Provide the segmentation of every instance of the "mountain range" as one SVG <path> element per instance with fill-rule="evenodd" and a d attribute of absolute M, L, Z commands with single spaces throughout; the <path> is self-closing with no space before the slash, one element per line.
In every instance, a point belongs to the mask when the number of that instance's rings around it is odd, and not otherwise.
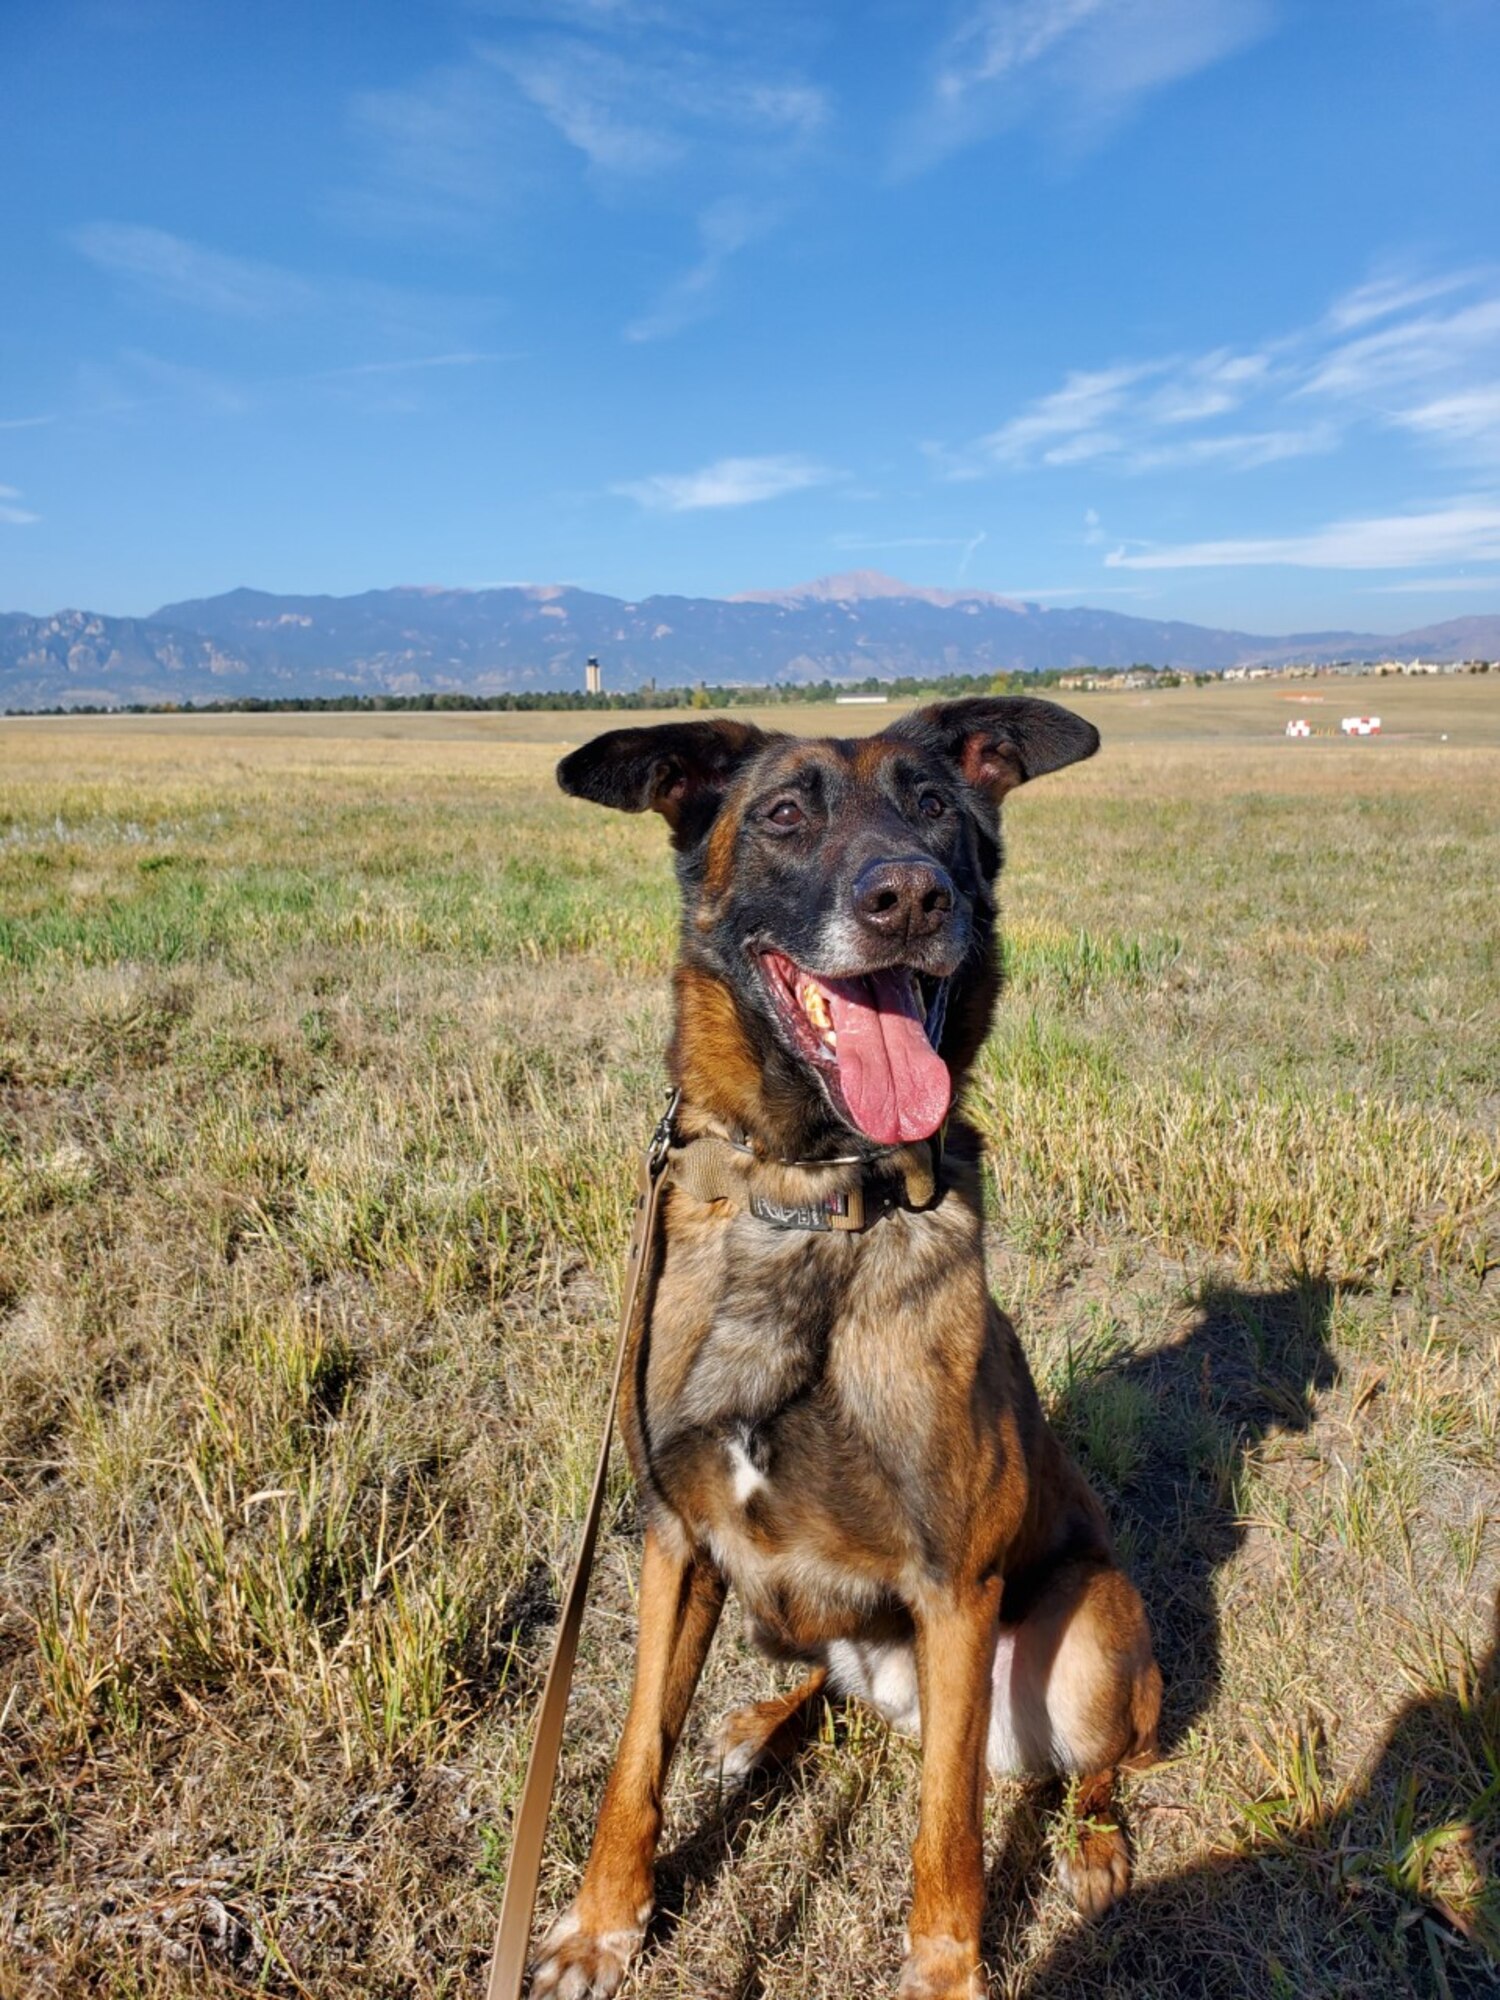
<path fill-rule="evenodd" d="M 404 586 L 343 597 L 284 595 L 248 589 L 168 605 L 142 619 L 68 609 L 45 617 L 0 613 L 0 710 L 283 697 L 465 692 L 480 695 L 580 689 L 588 656 L 601 659 L 606 690 L 712 682 L 770 683 L 1153 664 L 1206 669 L 1285 658 L 1500 657 L 1500 615 L 1470 617 L 1392 635 L 1337 631 L 1270 637 L 1084 607 L 1050 608 L 977 590 L 923 589 L 871 571 L 856 571 L 791 588 L 722 598 L 653 596 L 630 602 L 566 585 L 513 585 L 480 589 Z"/>

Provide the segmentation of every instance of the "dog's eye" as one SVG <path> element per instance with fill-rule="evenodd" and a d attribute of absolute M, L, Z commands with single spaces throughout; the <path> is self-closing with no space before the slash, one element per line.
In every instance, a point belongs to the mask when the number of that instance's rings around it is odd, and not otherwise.
<path fill-rule="evenodd" d="M 795 800 L 786 799 L 779 802 L 770 809 L 766 816 L 769 822 L 781 828 L 793 828 L 803 823 L 805 816 L 802 808 Z"/>
<path fill-rule="evenodd" d="M 932 792 L 927 792 L 922 795 L 918 803 L 920 812 L 926 819 L 935 820 L 941 817 L 946 810 L 946 805 L 940 796 Z"/>

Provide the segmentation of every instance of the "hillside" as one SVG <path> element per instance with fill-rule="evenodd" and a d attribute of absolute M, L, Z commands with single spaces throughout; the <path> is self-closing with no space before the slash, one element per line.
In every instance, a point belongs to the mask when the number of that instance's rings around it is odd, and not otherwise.
<path fill-rule="evenodd" d="M 860 588 L 837 593 L 826 585 L 775 595 L 726 599 L 653 596 L 632 603 L 564 586 L 524 586 L 495 590 L 394 589 L 347 598 L 287 598 L 243 590 L 215 599 L 169 605 L 156 615 L 165 623 L 211 635 L 222 647 L 267 670 L 346 676 L 349 688 L 400 693 L 447 686 L 480 693 L 577 686 L 590 653 L 604 660 L 608 685 L 622 688 L 696 681 L 800 681 L 924 672 L 994 672 L 1165 659 L 1205 666 L 1229 665 L 1265 643 L 1243 634 L 1129 618 L 1107 611 L 1044 609 L 985 596 L 916 591 L 886 579 L 858 578 Z"/>
<path fill-rule="evenodd" d="M 477 694 L 577 689 L 590 654 L 603 660 L 606 686 L 618 689 L 697 682 L 800 682 L 931 673 L 991 673 L 1148 662 L 1205 669 L 1285 656 L 1371 658 L 1387 651 L 1451 658 L 1500 654 L 1500 617 L 1470 617 L 1396 636 L 1335 632 L 1271 637 L 1085 607 L 1051 608 L 976 591 L 925 589 L 865 570 L 794 587 L 721 599 L 663 595 L 628 601 L 564 585 L 523 585 L 481 590 L 401 586 L 348 596 L 286 595 L 248 589 L 167 605 L 144 620 L 69 610 L 47 617 L 0 614 L 0 709 L 262 697 L 459 691 Z"/>
<path fill-rule="evenodd" d="M 12 710 L 56 706 L 118 705 L 165 700 L 210 700 L 260 692 L 261 675 L 246 660 L 205 633 L 179 629 L 166 620 L 113 617 L 67 609 L 48 617 L 0 613 L 0 708 Z"/>

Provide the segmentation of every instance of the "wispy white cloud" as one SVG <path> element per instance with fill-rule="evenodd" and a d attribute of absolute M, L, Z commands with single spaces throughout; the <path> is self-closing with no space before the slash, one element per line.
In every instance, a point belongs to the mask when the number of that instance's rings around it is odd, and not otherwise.
<path fill-rule="evenodd" d="M 1040 397 L 1015 417 L 956 452 L 940 454 L 941 466 L 949 478 L 973 478 L 988 470 L 1037 466 L 1066 467 L 1099 461 L 1136 473 L 1212 464 L 1241 470 L 1331 448 L 1337 437 L 1329 425 L 1316 422 L 1187 436 L 1192 429 L 1232 414 L 1270 386 L 1276 365 L 1273 351 L 1246 353 L 1217 350 L 1196 358 L 1173 357 L 1069 373 L 1061 388 Z"/>
<path fill-rule="evenodd" d="M 514 353 L 483 351 L 456 351 L 414 357 L 368 361 L 320 371 L 308 379 L 330 381 L 419 373 L 436 370 L 465 369 L 498 363 L 518 358 Z"/>
<path fill-rule="evenodd" d="M 1334 451 L 1342 440 L 1336 427 L 1323 421 L 1298 428 L 1229 432 L 1154 445 L 1142 444 L 1130 454 L 1129 469 L 1141 473 L 1204 467 L 1235 471 L 1248 471 L 1290 459 Z"/>
<path fill-rule="evenodd" d="M 1196 468 L 1242 474 L 1292 458 L 1334 452 L 1360 427 L 1402 432 L 1451 462 L 1489 469 L 1500 463 L 1500 274 L 1472 270 L 1424 277 L 1386 276 L 1336 302 L 1317 321 L 1249 349 L 1221 347 L 1196 355 L 1176 354 L 1074 370 L 1003 423 L 961 447 L 926 446 L 940 477 L 969 480 L 996 472 L 1088 465 L 1139 476 Z"/>
<path fill-rule="evenodd" d="M 1410 579 L 1365 587 L 1374 594 L 1421 595 L 1474 591 L 1495 595 L 1500 592 L 1500 569 L 1484 574 L 1464 574 Z"/>
<path fill-rule="evenodd" d="M 216 371 L 184 363 L 138 348 L 125 348 L 106 361 L 90 361 L 80 365 L 76 375 L 79 403 L 75 414 L 84 420 L 128 417 L 157 406 L 176 404 L 189 406 L 206 415 L 241 417 L 249 413 L 257 399 L 257 390 L 265 386 L 248 384 Z"/>
<path fill-rule="evenodd" d="M 1394 420 L 1404 427 L 1471 459 L 1491 455 L 1500 463 L 1500 381 L 1442 396 L 1396 411 Z"/>
<path fill-rule="evenodd" d="M 17 504 L 23 497 L 18 489 L 5 485 L 0 485 L 0 524 L 17 526 L 35 523 L 40 517 L 34 512 Z"/>
<path fill-rule="evenodd" d="M 1099 143 L 1147 96 L 1222 61 L 1267 33 L 1275 18 L 1268 0 L 979 0 L 967 8 L 937 51 L 922 103 L 908 121 L 897 148 L 897 171 L 918 171 L 961 147 L 1009 125 L 1036 118 L 1075 149 Z"/>
<path fill-rule="evenodd" d="M 635 64 L 611 51 L 575 44 L 523 52 L 492 50 L 490 59 L 513 79 L 524 98 L 593 166 L 608 174 L 639 175 L 657 173 L 681 160 L 686 143 L 672 122 L 651 115 L 661 90 L 662 77 L 640 74 Z"/>
<path fill-rule="evenodd" d="M 828 468 L 799 455 L 770 455 L 754 457 L 728 457 L 686 474 L 657 474 L 616 485 L 611 490 L 651 511 L 680 512 L 740 506 L 778 498 L 791 493 L 831 483 L 840 475 Z"/>
<path fill-rule="evenodd" d="M 523 10 L 512 0 L 469 0 L 470 7 L 478 14 L 498 17 L 511 24 L 523 15 L 528 22 L 563 28 L 596 29 L 607 26 L 625 30 L 649 29 L 672 23 L 677 11 L 669 0 L 527 0 Z"/>
<path fill-rule="evenodd" d="M 21 418 L 0 419 L 0 431 L 12 431 L 43 427 L 53 424 L 56 420 L 55 414 L 45 414 Z"/>
<path fill-rule="evenodd" d="M 794 71 L 770 67 L 764 46 L 719 42 L 696 19 L 687 33 L 681 18 L 654 35 L 611 39 L 551 36 L 516 49 L 489 50 L 489 60 L 513 79 L 522 96 L 585 160 L 595 180 L 653 185 L 670 200 L 688 190 L 696 212 L 697 254 L 646 309 L 625 323 L 624 338 L 635 343 L 669 338 L 712 312 L 722 277 L 733 258 L 776 225 L 785 206 L 788 174 L 831 116 L 826 93 Z"/>
<path fill-rule="evenodd" d="M 1079 605 L 1086 605 L 1101 596 L 1140 598 L 1150 594 L 1143 585 L 1101 585 L 1096 580 L 1091 582 L 1066 586 L 1023 587 L 1006 584 L 996 588 L 994 595 L 1027 602 L 1066 600 Z"/>
<path fill-rule="evenodd" d="M 223 415 L 237 416 L 247 414 L 256 398 L 254 388 L 217 371 L 131 348 L 118 357 L 138 396 L 143 400 L 191 403 Z"/>
<path fill-rule="evenodd" d="M 1195 423 L 1234 411 L 1271 381 L 1277 358 L 1275 349 L 1270 347 L 1256 351 L 1242 352 L 1221 348 L 1176 365 L 1167 362 L 1162 370 L 1166 377 L 1145 403 L 1147 420 L 1167 426 Z"/>
<path fill-rule="evenodd" d="M 431 395 L 418 396 L 417 388 L 425 379 L 440 378 L 519 358 L 513 353 L 466 350 L 372 359 L 324 368 L 239 376 L 188 364 L 137 348 L 124 348 L 107 360 L 83 363 L 76 372 L 77 404 L 71 415 L 83 420 L 124 418 L 165 405 L 187 406 L 209 416 L 244 418 L 276 408 L 304 405 L 309 400 L 333 400 L 372 416 L 407 413 L 431 407 Z"/>
<path fill-rule="evenodd" d="M 916 535 L 889 537 L 871 537 L 839 533 L 831 538 L 830 545 L 844 552 L 937 549 L 965 550 L 975 543 L 975 537 L 951 537 L 927 535 Z"/>
<path fill-rule="evenodd" d="M 315 287 L 296 275 L 272 265 L 227 254 L 150 226 L 98 221 L 72 231 L 68 241 L 95 266 L 155 299 L 230 317 L 274 318 L 306 309 L 316 298 Z"/>
<path fill-rule="evenodd" d="M 1377 331 L 1337 345 L 1321 361 L 1301 388 L 1303 394 L 1363 397 L 1405 389 L 1469 367 L 1482 360 L 1492 364 L 1500 348 L 1500 293 L 1493 293 L 1446 313 L 1431 313 L 1412 318 L 1401 318 Z"/>
<path fill-rule="evenodd" d="M 640 344 L 669 337 L 712 310 L 716 288 L 730 260 L 774 225 L 775 212 L 733 197 L 709 206 L 698 219 L 701 254 L 695 263 L 667 286 L 654 305 L 624 327 L 625 339 Z"/>
<path fill-rule="evenodd" d="M 446 219 L 459 224 L 512 203 L 543 171 L 535 159 L 538 118 L 605 181 L 649 181 L 676 173 L 697 175 L 696 202 L 703 202 L 705 172 L 754 182 L 823 128 L 831 112 L 826 93 L 793 67 L 776 61 L 770 34 L 751 35 L 741 24 L 716 33 L 711 14 L 600 5 L 533 10 L 531 23 L 500 42 L 477 42 L 462 60 L 441 65 L 396 88 L 360 93 L 350 103 L 351 130 L 362 159 L 363 183 L 333 196 L 334 211 L 347 219 L 411 225 Z"/>
<path fill-rule="evenodd" d="M 1335 306 L 1329 323 L 1367 329 L 1318 349 L 1316 334 L 1308 342 L 1313 351 L 1294 394 L 1298 406 L 1320 405 L 1332 420 L 1349 425 L 1367 423 L 1401 431 L 1448 463 L 1491 470 L 1500 465 L 1500 273 L 1491 267 L 1415 279 L 1387 278 L 1377 288 L 1380 314 L 1357 307 L 1364 294 L 1352 294 L 1357 309 L 1351 319 L 1348 299 Z"/>
<path fill-rule="evenodd" d="M 742 57 L 726 62 L 719 51 L 686 45 L 680 36 L 661 37 L 643 49 L 638 41 L 605 43 L 574 36 L 550 38 L 523 48 L 494 48 L 488 59 L 513 79 L 523 96 L 590 164 L 608 174 L 649 175 L 680 164 L 696 151 L 721 149 L 726 140 L 759 140 L 781 145 L 815 136 L 828 118 L 825 93 L 799 76 L 782 77 L 748 71 Z"/>
<path fill-rule="evenodd" d="M 1337 332 L 1345 333 L 1452 293 L 1470 282 L 1473 272 L 1458 272 L 1436 276 L 1418 277 L 1396 272 L 1389 272 L 1370 280 L 1341 297 L 1328 311 L 1328 325 Z"/>
<path fill-rule="evenodd" d="M 831 536 L 830 545 L 844 553 L 874 553 L 951 551 L 958 557 L 952 574 L 960 582 L 966 578 L 973 558 L 989 540 L 988 531 L 979 530 L 967 536 L 946 536 L 923 534 L 892 536 L 872 536 L 846 533 Z"/>
<path fill-rule="evenodd" d="M 171 396 L 221 408 L 244 408 L 264 391 L 304 383 L 477 365 L 493 356 L 459 343 L 493 319 L 495 308 L 483 300 L 449 298 L 324 271 L 313 277 L 234 255 L 148 225 L 95 222 L 70 232 L 66 240 L 82 257 L 126 291 L 178 321 L 188 312 L 256 324 L 258 341 L 273 352 L 263 333 L 295 325 L 300 335 L 311 329 L 334 351 L 375 347 L 378 356 L 354 365 L 300 371 L 297 376 L 259 376 L 238 382 L 139 350 L 123 350 L 109 364 L 90 364 L 96 380 L 86 384 L 88 405 L 116 410 Z M 382 343 L 391 351 L 379 358 Z"/>
<path fill-rule="evenodd" d="M 963 544 L 961 557 L 958 567 L 958 575 L 961 579 L 966 576 L 971 560 L 988 538 L 986 531 L 980 530 Z"/>
<path fill-rule="evenodd" d="M 566 147 L 590 192 L 613 205 L 647 200 L 687 224 L 682 269 L 622 329 L 630 341 L 652 341 L 675 334 L 713 311 L 722 278 L 734 257 L 777 225 L 798 194 L 797 171 L 833 116 L 830 95 L 804 73 L 796 56 L 802 37 L 771 16 L 746 16 L 739 9 L 577 2 L 529 7 L 523 20 L 511 19 L 505 39 L 476 42 L 462 60 L 431 70 L 399 88 L 361 93 L 348 113 L 357 159 L 354 179 L 325 201 L 334 219 L 379 231 L 479 230 L 536 205 L 538 190 L 567 173 Z"/>
<path fill-rule="evenodd" d="M 1276 537 L 1211 540 L 1156 547 L 1118 548 L 1106 557 L 1106 567 L 1133 570 L 1173 570 L 1226 567 L 1285 566 L 1325 569 L 1374 570 L 1424 567 L 1432 564 L 1473 561 L 1500 562 L 1500 501 L 1479 497 L 1460 499 L 1426 512 L 1336 521 L 1302 534 Z"/>
<path fill-rule="evenodd" d="M 464 60 L 438 65 L 400 86 L 359 92 L 349 102 L 347 120 L 355 157 L 351 179 L 325 197 L 323 206 L 333 220 L 378 234 L 461 230 L 523 200 L 539 179 L 539 170 L 523 140 L 512 85 L 479 50 Z"/>
<path fill-rule="evenodd" d="M 1045 463 L 1072 463 L 1088 457 L 1105 455 L 1119 446 L 1109 427 L 1110 421 L 1124 411 L 1130 391 L 1145 378 L 1159 371 L 1161 364 L 1149 363 L 1118 366 L 1101 370 L 1070 372 L 1061 388 L 1038 399 L 1026 411 L 978 440 L 974 455 L 1000 466 L 1019 466 L 1038 458 Z"/>

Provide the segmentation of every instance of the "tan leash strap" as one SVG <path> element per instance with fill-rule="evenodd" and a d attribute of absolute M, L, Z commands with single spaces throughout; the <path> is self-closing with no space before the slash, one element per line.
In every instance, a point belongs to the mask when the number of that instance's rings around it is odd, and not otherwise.
<path fill-rule="evenodd" d="M 607 1481 L 610 1445 L 638 1299 L 651 1258 L 675 1097 L 639 1167 L 635 1220 L 628 1254 L 615 1368 L 594 1482 L 575 1563 L 565 1597 L 542 1692 L 531 1750 L 515 1819 L 512 1845 L 486 1990 L 486 2000 L 521 2000 L 527 1967 L 527 1955 L 547 1825 L 563 1735 L 570 1685 Z"/>

